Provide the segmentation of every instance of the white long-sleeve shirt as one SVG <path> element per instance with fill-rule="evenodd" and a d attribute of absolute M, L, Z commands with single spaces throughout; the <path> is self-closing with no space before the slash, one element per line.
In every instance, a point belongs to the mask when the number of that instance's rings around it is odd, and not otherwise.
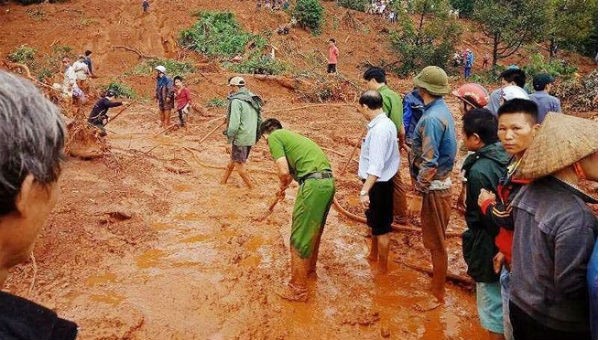
<path fill-rule="evenodd" d="M 367 124 L 368 130 L 366 137 L 362 144 L 361 149 L 359 163 L 358 176 L 362 179 L 366 179 L 370 174 L 378 177 L 377 182 L 385 182 L 390 180 L 398 171 L 400 164 L 400 155 L 399 151 L 396 126 L 386 115 L 383 111 Z"/>

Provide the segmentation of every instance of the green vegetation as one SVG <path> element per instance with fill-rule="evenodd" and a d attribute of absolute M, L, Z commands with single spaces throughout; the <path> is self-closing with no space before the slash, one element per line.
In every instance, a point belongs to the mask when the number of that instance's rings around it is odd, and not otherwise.
<path fill-rule="evenodd" d="M 243 53 L 246 46 L 252 44 L 256 48 L 261 49 L 267 45 L 267 40 L 261 36 L 244 32 L 239 26 L 232 12 L 199 12 L 194 15 L 199 19 L 191 28 L 180 32 L 180 44 L 187 48 L 206 55 L 210 57 L 231 57 Z"/>
<path fill-rule="evenodd" d="M 573 75 L 577 70 L 576 66 L 569 65 L 566 61 L 557 59 L 551 59 L 547 61 L 542 54 L 537 53 L 530 56 L 529 63 L 522 68 L 528 75 L 528 77 L 532 77 L 536 74 L 542 72 L 547 73 L 555 77 L 558 76 L 569 77 Z"/>
<path fill-rule="evenodd" d="M 355 10 L 360 11 L 365 11 L 366 7 L 370 4 L 370 0 L 338 0 L 338 5 L 346 8 Z"/>
<path fill-rule="evenodd" d="M 195 71 L 195 67 L 191 63 L 178 61 L 171 59 L 151 59 L 146 61 L 135 66 L 133 70 L 126 74 L 141 75 L 148 75 L 153 73 L 155 67 L 159 65 L 163 65 L 167 69 L 167 73 L 171 75 L 184 75 Z"/>
<path fill-rule="evenodd" d="M 405 76 L 426 66 L 433 65 L 446 68 L 453 53 L 461 33 L 461 28 L 455 20 L 448 20 L 450 6 L 447 0 L 414 0 L 413 4 L 419 17 L 416 25 L 406 12 L 400 11 L 398 21 L 402 29 L 391 33 L 391 39 L 392 47 L 397 54 L 401 62 L 397 62 L 395 71 L 400 75 Z"/>
<path fill-rule="evenodd" d="M 206 103 L 206 107 L 216 107 L 214 108 L 222 107 L 226 107 L 228 102 L 220 98 L 212 98 Z"/>
<path fill-rule="evenodd" d="M 474 1 L 472 0 L 450 0 L 450 4 L 454 9 L 458 9 L 461 17 L 469 17 L 473 14 L 474 6 Z"/>
<path fill-rule="evenodd" d="M 36 52 L 35 48 L 25 45 L 21 45 L 20 47 L 16 48 L 13 52 L 9 53 L 8 58 L 11 62 L 13 62 L 25 64 L 31 67 L 33 64 Z"/>
<path fill-rule="evenodd" d="M 231 64 L 229 68 L 236 72 L 240 73 L 259 74 L 266 74 L 270 75 L 283 73 L 287 68 L 286 64 L 282 62 L 274 60 L 267 56 L 257 56 L 242 62 L 239 64 Z"/>
<path fill-rule="evenodd" d="M 268 74 L 278 74 L 286 70 L 286 64 L 276 61 L 266 56 L 266 51 L 269 47 L 269 32 L 258 35 L 245 32 L 241 29 L 233 14 L 229 12 L 199 12 L 194 15 L 199 19 L 191 28 L 185 30 L 180 33 L 180 42 L 184 47 L 211 57 L 217 57 L 222 59 L 229 59 L 236 56 L 242 56 L 242 62 L 238 63 L 224 62 L 225 67 L 239 73 Z M 168 70 L 169 66 L 165 65 Z"/>
<path fill-rule="evenodd" d="M 111 90 L 114 91 L 117 97 L 135 98 L 138 96 L 135 92 L 131 87 L 126 84 L 119 81 L 112 81 L 112 82 L 105 86 L 103 87 L 107 89 L 107 90 Z"/>
<path fill-rule="evenodd" d="M 309 30 L 312 34 L 316 35 L 320 34 L 323 22 L 324 16 L 324 9 L 318 0 L 298 0 L 295 7 L 293 12 L 298 21 L 301 26 Z"/>

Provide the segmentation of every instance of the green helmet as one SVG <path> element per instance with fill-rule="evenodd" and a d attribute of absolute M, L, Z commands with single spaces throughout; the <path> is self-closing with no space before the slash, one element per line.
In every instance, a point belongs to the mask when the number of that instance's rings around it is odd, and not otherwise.
<path fill-rule="evenodd" d="M 435 66 L 427 66 L 413 79 L 414 85 L 418 87 L 423 88 L 433 95 L 440 96 L 447 95 L 450 91 L 450 87 L 448 83 L 448 77 L 446 73 L 442 68 Z"/>

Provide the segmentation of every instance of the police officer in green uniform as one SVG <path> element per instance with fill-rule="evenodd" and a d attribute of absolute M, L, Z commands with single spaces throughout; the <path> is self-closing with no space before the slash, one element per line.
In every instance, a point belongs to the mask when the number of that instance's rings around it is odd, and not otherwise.
<path fill-rule="evenodd" d="M 325 154 L 319 146 L 311 140 L 299 134 L 282 128 L 281 123 L 276 119 L 271 118 L 261 123 L 260 132 L 266 139 L 272 156 L 276 163 L 280 182 L 280 190 L 278 194 L 282 200 L 286 190 L 292 180 L 296 180 L 300 185 L 298 191 L 292 217 L 292 229 L 290 241 L 291 265 L 291 280 L 278 294 L 283 298 L 295 301 L 306 301 L 308 293 L 306 283 L 308 275 L 315 273 L 319 247 L 321 237 L 326 220 L 335 192 L 335 186 L 331 166 Z"/>

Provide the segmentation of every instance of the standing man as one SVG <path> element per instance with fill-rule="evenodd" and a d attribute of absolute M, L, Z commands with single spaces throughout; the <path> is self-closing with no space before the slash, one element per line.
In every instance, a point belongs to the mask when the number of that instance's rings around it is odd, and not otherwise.
<path fill-rule="evenodd" d="M 95 104 L 90 114 L 88 119 L 88 123 L 94 126 L 100 130 L 100 135 L 105 137 L 106 133 L 104 127 L 107 123 L 109 119 L 107 113 L 110 108 L 117 107 L 127 103 L 120 102 L 114 101 L 115 95 L 114 91 L 108 89 L 104 97 L 100 98 Z"/>
<path fill-rule="evenodd" d="M 2 140 L 0 147 L 0 223 L 0 286 L 4 285 L 12 267 L 27 261 L 32 253 L 34 242 L 58 198 L 60 189 L 58 183 L 63 155 L 65 132 L 59 109 L 44 97 L 32 83 L 24 79 L 6 72 L 0 71 L 0 133 Z M 2 291 L 0 297 L 0 339 L 75 339 L 77 335 L 77 324 L 61 318 L 52 310 L 31 301 Z"/>
<path fill-rule="evenodd" d="M 220 183 L 225 185 L 234 168 L 235 168 L 247 187 L 253 189 L 253 184 L 246 171 L 245 164 L 249 155 L 251 148 L 257 141 L 257 135 L 261 120 L 260 111 L 263 103 L 260 97 L 250 92 L 246 87 L 245 80 L 241 77 L 237 76 L 229 79 L 228 86 L 234 89 L 228 97 L 229 105 L 228 104 L 227 130 L 223 132 L 228 137 L 228 142 L 232 144 L 231 154 L 231 158 L 224 175 Z"/>
<path fill-rule="evenodd" d="M 530 95 L 528 97 L 538 105 L 538 113 L 537 122 L 541 124 L 548 112 L 561 112 L 561 106 L 560 101 L 558 98 L 551 95 L 549 93 L 554 81 L 553 77 L 546 73 L 535 74 L 533 81 L 533 86 L 536 92 Z"/>
<path fill-rule="evenodd" d="M 328 59 L 328 65 L 327 72 L 328 74 L 333 73 L 337 73 L 337 65 L 338 61 L 339 51 L 336 45 L 336 40 L 332 37 L 330 40 L 329 38 Z"/>
<path fill-rule="evenodd" d="M 77 81 L 79 88 L 87 92 L 88 91 L 88 87 L 86 82 L 89 74 L 89 69 L 87 64 L 85 61 L 85 56 L 80 55 L 77 60 L 73 64 L 73 69 L 76 75 Z"/>
<path fill-rule="evenodd" d="M 92 78 L 96 78 L 96 77 L 93 72 L 93 64 L 91 58 L 92 51 L 90 50 L 86 50 L 84 54 L 84 63 L 88 66 L 89 76 Z"/>
<path fill-rule="evenodd" d="M 403 106 L 401 96 L 387 86 L 385 71 L 381 68 L 377 67 L 371 67 L 364 73 L 363 78 L 367 83 L 368 89 L 378 91 L 382 97 L 383 101 L 383 110 L 396 126 L 399 150 L 405 148 L 405 130 L 403 122 Z M 402 185 L 401 174 L 399 170 L 393 179 L 394 187 L 394 216 L 398 216 L 404 224 L 407 219 L 406 212 L 406 195 L 404 187 Z"/>
<path fill-rule="evenodd" d="M 482 327 L 488 331 L 488 340 L 504 340 L 503 317 L 501 291 L 498 273 L 494 270 L 493 259 L 497 252 L 494 242 L 494 238 L 498 232 L 498 226 L 488 219 L 482 214 L 478 205 L 478 197 L 482 188 L 494 192 L 499 180 L 504 174 L 510 158 L 499 141 L 497 132 L 498 128 L 497 118 L 486 109 L 478 108 L 467 111 L 462 118 L 463 122 L 463 143 L 472 154 L 467 157 L 462 167 L 465 176 L 466 198 L 465 219 L 468 229 L 462 234 L 462 242 L 463 256 L 468 267 L 467 272 L 476 283 L 476 296 L 478 314 Z"/>
<path fill-rule="evenodd" d="M 598 182 L 598 125 L 595 121 L 551 112 L 547 117 L 521 160 L 517 175 L 534 181 L 521 189 L 512 202 L 515 226 L 510 299 L 510 314 L 515 340 L 528 339 L 591 339 L 586 280 L 587 264 L 594 247 L 598 230 L 598 220 L 586 203 L 597 204 L 597 200 L 584 193 L 578 186 L 581 180 Z"/>
<path fill-rule="evenodd" d="M 394 190 L 393 177 L 397 174 L 400 163 L 400 157 L 396 129 L 394 123 L 390 120 L 382 109 L 383 103 L 382 97 L 378 91 L 369 90 L 361 95 L 359 102 L 359 111 L 369 122 L 367 126 L 368 130 L 366 137 L 361 147 L 358 175 L 364 183 L 360 192 L 360 201 L 366 210 L 367 223 L 371 230 L 371 248 L 368 257 L 369 261 L 377 261 L 379 274 L 387 273 L 387 264 L 389 249 L 389 235 L 393 218 L 393 196 Z"/>
<path fill-rule="evenodd" d="M 445 241 L 445 232 L 449 221 L 451 210 L 451 174 L 457 150 L 455 127 L 453 118 L 443 98 L 450 90 L 447 74 L 443 69 L 435 66 L 427 66 L 414 79 L 414 85 L 419 88 L 419 93 L 425 105 L 425 112 L 417 124 L 410 157 L 410 169 L 414 184 L 414 188 L 422 198 L 421 221 L 424 247 L 430 251 L 433 266 L 432 293 L 435 299 L 425 304 L 420 304 L 416 307 L 421 310 L 430 310 L 436 308 L 444 303 L 445 293 L 445 285 L 448 258 Z"/>
<path fill-rule="evenodd" d="M 472 68 L 474 63 L 474 56 L 473 52 L 469 49 L 467 49 L 466 52 L 465 62 L 464 69 L 464 78 L 467 79 L 470 77 Z"/>
<path fill-rule="evenodd" d="M 147 0 L 143 0 L 142 3 L 143 13 L 147 13 L 150 5 L 149 6 L 149 1 Z"/>
<path fill-rule="evenodd" d="M 176 108 L 178 115 L 181 127 L 185 127 L 185 122 L 191 103 L 191 97 L 189 89 L 185 85 L 182 77 L 177 75 L 174 79 L 175 87 L 176 91 L 175 95 L 176 103 Z"/>
<path fill-rule="evenodd" d="M 291 266 L 291 281 L 278 293 L 282 298 L 294 301 L 306 301 L 308 292 L 306 284 L 307 276 L 311 274 L 316 274 L 316 265 L 322 233 L 335 191 L 335 186 L 330 164 L 325 154 L 318 145 L 308 138 L 283 128 L 278 120 L 271 118 L 262 123 L 260 127 L 260 134 L 266 138 L 272 156 L 276 163 L 280 184 L 278 195 L 282 200 L 285 195 L 285 191 L 293 179 L 299 183 L 298 191 L 292 217 L 292 230 L 290 240 Z"/>
<path fill-rule="evenodd" d="M 161 127 L 166 128 L 170 126 L 170 120 L 171 112 L 174 106 L 174 89 L 172 80 L 166 75 L 166 68 L 161 65 L 154 67 L 157 72 L 156 79 L 156 90 L 155 99 L 157 100 L 159 108 L 159 112 L 161 123 Z"/>
<path fill-rule="evenodd" d="M 521 98 L 516 98 L 507 101 L 501 106 L 498 112 L 498 136 L 506 152 L 511 156 L 511 160 L 494 193 L 486 189 L 482 189 L 478 198 L 478 203 L 483 214 L 499 228 L 498 233 L 495 238 L 495 244 L 499 251 L 494 258 L 494 268 L 496 272 L 500 272 L 500 278 L 505 339 L 512 340 L 513 334 L 509 316 L 510 274 L 512 259 L 513 237 L 514 226 L 512 201 L 521 188 L 530 181 L 514 177 L 515 173 L 519 166 L 523 155 L 534 139 L 539 126 L 536 122 L 537 112 L 537 107 L 535 103 L 527 99 Z"/>
<path fill-rule="evenodd" d="M 485 108 L 489 110 L 495 115 L 497 116 L 499 107 L 502 105 L 502 88 L 503 88 L 509 85 L 515 85 L 519 87 L 524 88 L 526 80 L 526 75 L 524 71 L 520 69 L 516 66 L 511 66 L 501 73 L 499 77 L 502 83 L 501 87 L 495 90 L 490 94 L 490 98 L 488 103 Z"/>

